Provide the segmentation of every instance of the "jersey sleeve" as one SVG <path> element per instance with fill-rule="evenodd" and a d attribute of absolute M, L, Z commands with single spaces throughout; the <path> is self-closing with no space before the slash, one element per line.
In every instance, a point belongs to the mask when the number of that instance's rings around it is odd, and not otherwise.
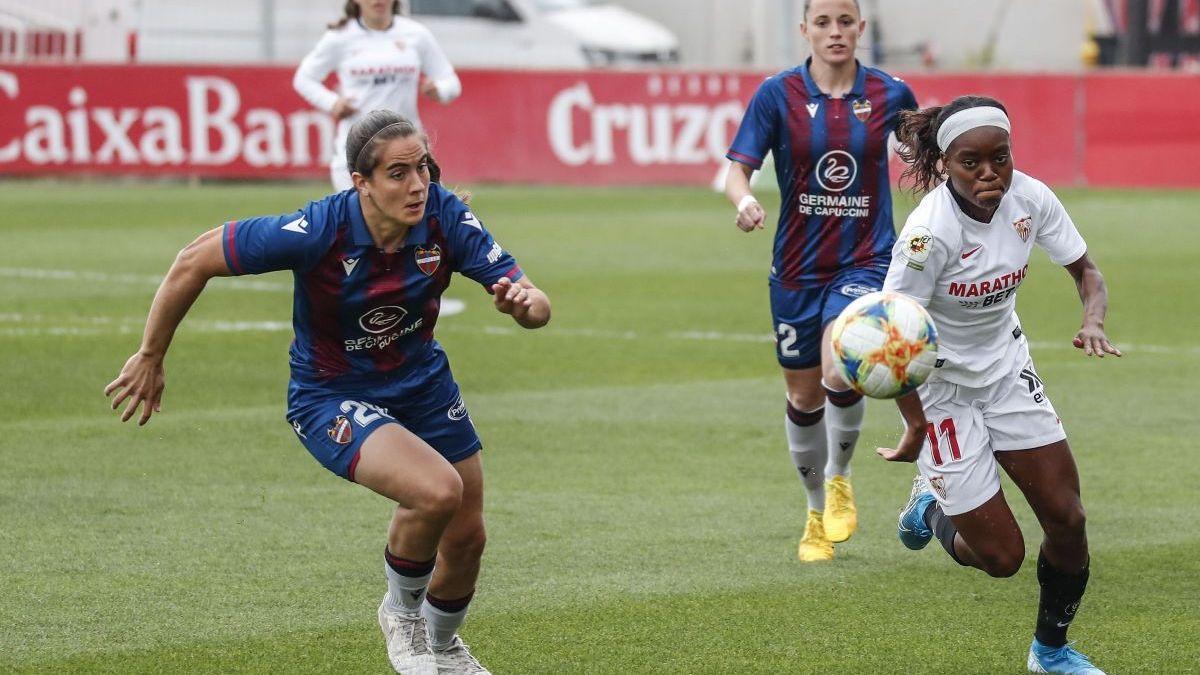
<path fill-rule="evenodd" d="M 1035 241 L 1038 246 L 1044 249 L 1055 264 L 1067 265 L 1081 258 L 1087 250 L 1086 243 L 1060 201 L 1050 188 L 1039 182 L 1041 200 L 1039 225 Z"/>
<path fill-rule="evenodd" d="M 455 197 L 451 197 L 452 205 L 444 212 L 454 220 L 446 224 L 449 243 L 452 248 L 451 259 L 455 270 L 482 285 L 490 294 L 492 285 L 506 277 L 513 281 L 520 279 L 523 273 L 514 257 L 504 250 L 467 206 Z"/>
<path fill-rule="evenodd" d="M 322 37 L 312 51 L 303 58 L 293 77 L 293 87 L 297 93 L 317 109 L 328 112 L 332 109 L 338 97 L 337 93 L 324 86 L 324 80 L 337 68 L 339 60 L 339 34 L 328 30 Z"/>
<path fill-rule="evenodd" d="M 774 92 L 773 78 L 762 84 L 751 99 L 733 142 L 726 156 L 730 160 L 744 164 L 756 170 L 760 168 L 768 150 L 775 145 L 777 130 L 777 109 L 774 103 Z"/>
<path fill-rule="evenodd" d="M 911 110 L 915 110 L 919 107 L 914 93 L 907 83 L 902 80 L 895 78 L 897 84 L 899 89 L 899 94 L 897 110 L 900 111 Z"/>
<path fill-rule="evenodd" d="M 254 217 L 227 222 L 222 230 L 222 242 L 226 263 L 234 275 L 255 274 L 287 269 L 306 270 L 317 262 L 329 247 L 330 243 L 322 231 L 312 226 L 310 214 L 302 210 L 290 214 Z"/>
<path fill-rule="evenodd" d="M 461 83 L 454 69 L 436 40 L 430 32 L 422 27 L 421 39 L 418 44 L 422 73 L 435 83 L 441 103 L 448 103 L 458 97 L 462 90 Z"/>
<path fill-rule="evenodd" d="M 885 279 L 884 290 L 902 293 L 911 297 L 924 306 L 928 306 L 933 296 L 937 281 L 949 258 L 950 243 L 938 239 L 922 219 L 910 217 L 893 248 L 891 262 Z"/>

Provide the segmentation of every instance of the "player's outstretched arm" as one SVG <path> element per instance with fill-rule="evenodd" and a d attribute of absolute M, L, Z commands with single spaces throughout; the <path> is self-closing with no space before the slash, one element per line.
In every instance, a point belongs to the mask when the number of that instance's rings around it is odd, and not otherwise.
<path fill-rule="evenodd" d="M 111 402 L 112 409 L 116 411 L 123 402 L 129 400 L 120 418 L 123 423 L 136 414 L 139 404 L 142 408 L 138 424 L 144 426 L 154 412 L 160 412 L 162 393 L 165 386 L 164 358 L 175 331 L 191 306 L 212 277 L 230 275 L 221 243 L 221 228 L 216 228 L 203 234 L 180 252 L 156 292 L 148 317 L 140 347 L 126 362 L 116 379 L 107 385 L 104 391 L 106 397 L 115 394 Z"/>
<path fill-rule="evenodd" d="M 547 295 L 539 289 L 526 277 L 521 277 L 518 281 L 514 282 L 507 278 L 502 278 L 492 286 L 495 306 L 499 312 L 511 315 L 518 324 L 525 328 L 534 329 L 546 325 L 550 319 L 551 313 L 550 302 Z"/>
<path fill-rule="evenodd" d="M 905 422 L 906 426 L 904 434 L 895 448 L 877 448 L 876 453 L 888 461 L 911 462 L 916 461 L 923 446 L 926 433 L 927 422 L 918 392 L 913 391 L 896 399 L 897 406 Z"/>
<path fill-rule="evenodd" d="M 750 186 L 750 180 L 753 170 L 750 166 L 732 160 L 726 178 L 725 193 L 727 197 L 737 210 L 735 223 L 743 232 L 750 232 L 764 227 L 765 211 L 753 195 Z"/>
<path fill-rule="evenodd" d="M 1083 305 L 1083 315 L 1082 326 L 1072 341 L 1075 347 L 1083 350 L 1085 355 L 1103 358 L 1106 353 L 1121 357 L 1121 352 L 1109 342 L 1104 330 L 1104 321 L 1107 310 L 1107 289 L 1101 272 L 1085 252 L 1078 260 L 1065 266 L 1075 282 Z"/>

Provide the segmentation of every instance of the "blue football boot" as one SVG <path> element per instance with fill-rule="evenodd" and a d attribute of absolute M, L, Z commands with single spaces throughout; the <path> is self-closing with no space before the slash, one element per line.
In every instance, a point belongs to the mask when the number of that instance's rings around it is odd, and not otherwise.
<path fill-rule="evenodd" d="M 1093 665 L 1087 657 L 1067 644 L 1060 647 L 1051 647 L 1043 645 L 1034 638 L 1029 651 L 1027 661 L 1027 669 L 1033 673 L 1052 673 L 1068 675 L 1105 675 L 1103 671 Z"/>
<path fill-rule="evenodd" d="M 925 512 L 935 500 L 927 481 L 922 475 L 918 475 L 913 481 L 913 485 L 908 502 L 899 513 L 898 524 L 898 535 L 901 542 L 909 549 L 916 550 L 924 548 L 933 536 L 932 530 L 926 525 L 924 518 Z"/>

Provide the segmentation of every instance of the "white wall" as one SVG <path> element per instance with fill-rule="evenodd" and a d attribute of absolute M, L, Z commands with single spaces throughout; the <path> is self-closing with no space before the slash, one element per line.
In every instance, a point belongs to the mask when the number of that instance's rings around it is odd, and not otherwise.
<path fill-rule="evenodd" d="M 78 23 L 88 31 L 84 49 L 89 60 L 122 60 L 126 50 L 125 34 L 131 26 L 139 32 L 139 56 L 141 61 L 272 62 L 295 63 L 312 47 L 327 23 L 340 16 L 341 0 L 0 0 L 0 10 L 5 3 L 39 8 Z M 994 29 L 996 39 L 993 67 L 1016 70 L 1078 70 L 1087 2 L 1079 0 L 860 0 L 870 25 L 879 24 L 888 51 L 899 52 L 927 41 L 935 47 L 940 70 L 978 67 L 982 49 Z M 807 56 L 806 44 L 797 33 L 803 0 L 612 0 L 658 21 L 679 35 L 684 67 L 774 70 L 793 65 Z M 896 55 L 887 64 L 901 71 L 921 68 L 918 57 Z M 273 33 L 262 24 L 263 3 L 273 3 L 276 17 Z M 865 62 L 873 62 L 865 39 L 859 57 Z"/>
<path fill-rule="evenodd" d="M 884 45 L 890 53 L 908 49 L 929 41 L 937 52 L 939 69 L 952 70 L 978 67 L 982 49 L 995 25 L 994 68 L 1029 71 L 1042 70 L 1075 70 L 1081 68 L 1080 51 L 1084 38 L 1085 4 L 1080 0 L 860 0 L 868 22 L 868 32 L 877 22 L 883 33 Z M 780 69 L 803 60 L 808 54 L 805 42 L 797 35 L 803 0 L 618 0 L 619 4 L 656 19 L 678 34 L 685 65 L 701 67 L 746 67 Z M 919 57 L 895 55 L 893 65 L 908 69 L 919 68 Z M 864 39 L 859 57 L 870 64 L 869 41 Z"/>

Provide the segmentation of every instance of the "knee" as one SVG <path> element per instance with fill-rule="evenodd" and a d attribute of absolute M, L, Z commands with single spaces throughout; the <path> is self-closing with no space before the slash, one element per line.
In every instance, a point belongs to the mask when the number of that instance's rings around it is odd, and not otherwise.
<path fill-rule="evenodd" d="M 823 384 L 834 391 L 844 391 L 850 389 L 850 385 L 846 382 L 833 364 L 829 363 L 824 365 L 822 369 L 822 374 Z"/>
<path fill-rule="evenodd" d="M 481 559 L 486 545 L 486 530 L 480 522 L 477 526 L 462 529 L 456 532 L 448 532 L 443 536 L 438 548 L 440 555 L 457 563 L 475 562 Z"/>
<path fill-rule="evenodd" d="M 413 510 L 417 512 L 420 518 L 429 522 L 448 522 L 457 512 L 461 506 L 463 495 L 463 487 L 461 479 L 456 473 L 451 473 L 428 484 L 413 506 Z"/>
<path fill-rule="evenodd" d="M 1015 576 L 1020 569 L 1024 558 L 1024 547 L 1023 542 L 1016 542 L 987 551 L 979 556 L 982 568 L 989 576 L 997 578 L 1005 578 Z"/>
<path fill-rule="evenodd" d="M 1053 516 L 1047 519 L 1044 525 L 1047 536 L 1053 539 L 1076 539 L 1084 536 L 1086 525 L 1086 515 L 1084 509 L 1078 500 L 1067 507 L 1057 510 Z"/>
<path fill-rule="evenodd" d="M 791 407 L 798 411 L 805 412 L 815 411 L 823 406 L 825 400 L 824 391 L 818 387 L 811 391 L 799 389 L 789 389 L 787 393 L 788 401 Z"/>

